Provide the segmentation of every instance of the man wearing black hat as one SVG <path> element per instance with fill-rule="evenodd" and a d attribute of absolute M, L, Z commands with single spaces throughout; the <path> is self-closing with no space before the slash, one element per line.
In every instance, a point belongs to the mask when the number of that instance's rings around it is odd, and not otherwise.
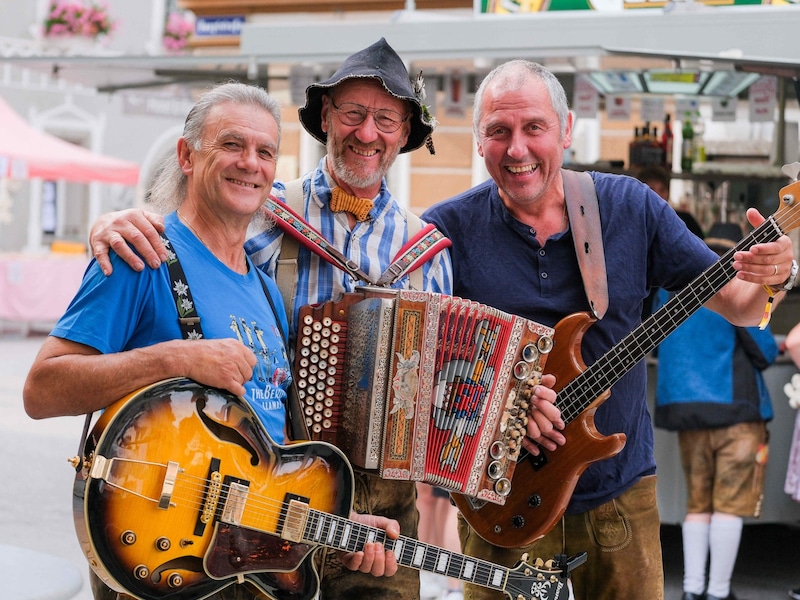
<path fill-rule="evenodd" d="M 276 183 L 272 193 L 298 213 L 358 270 L 341 271 L 301 243 L 295 260 L 289 260 L 288 237 L 279 229 L 251 232 L 244 246 L 254 263 L 276 277 L 285 297 L 290 319 L 295 322 L 299 307 L 333 299 L 367 281 L 376 282 L 385 274 L 391 262 L 421 224 L 417 218 L 399 206 L 386 185 L 385 175 L 399 153 L 410 152 L 425 144 L 431 152 L 434 121 L 423 104 L 424 88 L 421 78 L 412 82 L 400 58 L 384 39 L 350 56 L 328 80 L 310 85 L 306 91 L 306 105 L 298 111 L 304 128 L 328 150 L 316 169 L 304 175 L 298 182 Z M 393 577 L 377 579 L 369 574 L 380 574 L 380 565 L 385 561 L 387 575 L 396 569 L 394 556 L 368 545 L 363 556 L 328 554 L 321 568 L 322 598 L 373 598 L 416 599 L 419 595 L 419 573 L 414 569 L 400 569 Z M 414 482 L 383 480 L 375 476 L 356 474 L 355 511 L 396 519 L 404 536 L 417 537 L 418 518 Z M 121 216 L 104 218 L 94 227 L 90 245 L 102 268 L 110 267 L 106 253 L 109 245 L 135 268 L 144 268 L 144 263 L 121 239 L 136 225 L 151 240 L 156 233 L 152 225 L 160 226 L 160 216 L 124 211 Z M 440 251 L 410 276 L 405 274 L 392 283 L 392 287 L 410 287 L 438 293 L 450 294 L 452 273 L 448 252 Z M 547 404 L 529 422 L 528 433 L 535 439 L 540 436 L 539 426 L 559 419 L 552 390 L 543 389 L 540 395 Z M 137 245 L 137 249 L 150 265 L 166 259 L 162 248 L 155 244 L 153 248 Z M 360 272 L 361 281 L 352 275 Z"/>

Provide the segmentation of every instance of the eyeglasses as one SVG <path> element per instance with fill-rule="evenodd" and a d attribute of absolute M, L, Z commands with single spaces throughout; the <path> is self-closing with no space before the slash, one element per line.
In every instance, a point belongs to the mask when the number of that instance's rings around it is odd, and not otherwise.
<path fill-rule="evenodd" d="M 357 126 L 364 122 L 368 113 L 372 113 L 374 122 L 378 130 L 385 133 L 391 133 L 397 131 L 404 122 L 408 120 L 408 116 L 403 117 L 400 113 L 390 109 L 370 109 L 362 105 L 350 102 L 346 102 L 337 107 L 331 98 L 331 103 L 338 116 L 339 120 L 344 124 L 350 126 Z"/>

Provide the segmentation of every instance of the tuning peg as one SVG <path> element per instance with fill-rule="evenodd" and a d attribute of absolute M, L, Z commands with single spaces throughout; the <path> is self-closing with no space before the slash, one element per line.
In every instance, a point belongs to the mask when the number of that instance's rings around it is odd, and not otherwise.
<path fill-rule="evenodd" d="M 800 162 L 796 162 L 787 164 L 782 167 L 782 172 L 793 181 L 797 181 L 800 173 Z"/>

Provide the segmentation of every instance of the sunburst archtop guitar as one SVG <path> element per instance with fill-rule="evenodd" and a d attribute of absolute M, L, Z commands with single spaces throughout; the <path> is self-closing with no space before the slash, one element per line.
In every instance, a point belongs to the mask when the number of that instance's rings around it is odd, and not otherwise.
<path fill-rule="evenodd" d="M 575 313 L 564 318 L 555 326 L 554 345 L 547 362 L 547 371 L 556 376 L 557 405 L 566 424 L 564 431 L 566 445 L 551 453 L 540 447 L 540 456 L 522 453 L 515 468 L 511 491 L 502 506 L 484 502 L 460 494 L 452 494 L 455 503 L 466 520 L 477 534 L 493 545 L 506 548 L 523 548 L 549 532 L 563 515 L 580 476 L 590 464 L 616 455 L 624 448 L 625 434 L 602 435 L 594 426 L 594 414 L 609 395 L 612 386 L 734 277 L 733 254 L 758 244 L 775 241 L 785 233 L 800 226 L 800 180 L 781 189 L 779 209 L 657 311 L 587 368 L 581 357 L 581 340 L 595 319 L 587 313 Z M 784 172 L 796 181 L 800 163 L 784 166 Z"/>
<path fill-rule="evenodd" d="M 349 462 L 337 448 L 324 442 L 306 442 L 284 446 L 273 443 L 245 401 L 226 392 L 185 379 L 171 379 L 142 388 L 105 409 L 83 444 L 83 455 L 73 460 L 77 472 L 73 495 L 73 510 L 77 536 L 92 569 L 109 587 L 142 600 L 201 600 L 238 581 L 275 600 L 312 600 L 320 589 L 313 557 L 315 549 L 329 547 L 348 552 L 361 550 L 366 542 L 378 541 L 394 552 L 399 565 L 437 573 L 503 592 L 509 599 L 562 600 L 568 596 L 566 581 L 570 570 L 585 560 L 585 554 L 526 564 L 526 556 L 512 569 L 455 553 L 401 535 L 397 540 L 387 539 L 384 531 L 350 520 L 354 476 Z"/>

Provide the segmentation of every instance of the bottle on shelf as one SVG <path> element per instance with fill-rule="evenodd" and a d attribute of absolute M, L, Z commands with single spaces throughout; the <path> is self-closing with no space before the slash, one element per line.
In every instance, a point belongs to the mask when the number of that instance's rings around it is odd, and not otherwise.
<path fill-rule="evenodd" d="M 634 170 L 641 167 L 641 163 L 639 154 L 641 142 L 640 131 L 638 125 L 634 130 L 634 136 L 632 140 L 629 144 L 629 169 Z"/>
<path fill-rule="evenodd" d="M 653 127 L 652 134 L 648 144 L 649 149 L 648 158 L 648 164 L 663 166 L 664 164 L 664 150 L 658 134 L 658 127 Z"/>
<path fill-rule="evenodd" d="M 664 120 L 664 128 L 662 133 L 661 142 L 663 153 L 663 160 L 662 164 L 668 171 L 672 171 L 672 165 L 673 143 L 674 136 L 671 125 L 671 118 L 670 114 L 666 114 Z"/>
<path fill-rule="evenodd" d="M 699 109 L 695 115 L 693 126 L 694 136 L 694 162 L 698 163 L 702 163 L 706 162 L 706 150 L 704 140 L 704 134 L 705 126 L 704 121 L 700 114 Z"/>
<path fill-rule="evenodd" d="M 682 140 L 681 163 L 681 171 L 689 174 L 692 170 L 695 152 L 694 145 L 694 132 L 691 115 L 687 110 L 684 116 L 682 127 Z"/>

